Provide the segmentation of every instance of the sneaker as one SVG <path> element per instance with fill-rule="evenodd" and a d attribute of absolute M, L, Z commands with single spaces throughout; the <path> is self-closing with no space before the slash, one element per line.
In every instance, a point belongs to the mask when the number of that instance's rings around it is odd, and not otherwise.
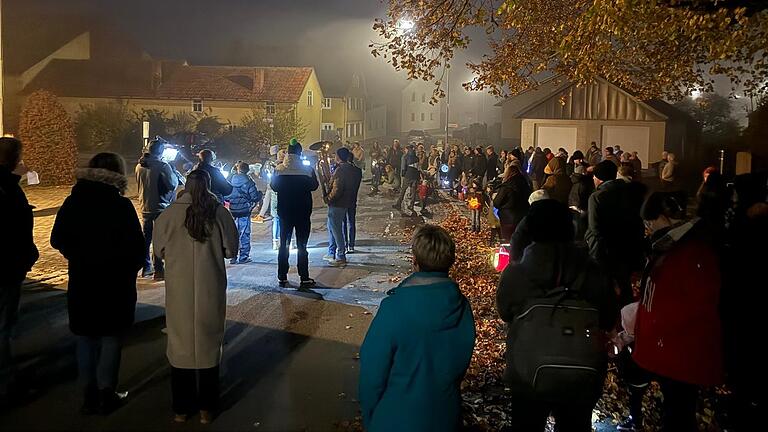
<path fill-rule="evenodd" d="M 155 271 L 153 278 L 154 281 L 163 281 L 164 279 L 164 270 L 160 271 Z"/>
<path fill-rule="evenodd" d="M 141 275 L 142 278 L 147 278 L 153 276 L 154 272 L 155 271 L 151 268 L 145 268 L 147 269 L 143 269 Z"/>
<path fill-rule="evenodd" d="M 199 419 L 200 423 L 206 425 L 206 424 L 210 424 L 213 420 L 213 416 L 211 412 L 209 411 L 201 410 L 199 413 Z"/>
<path fill-rule="evenodd" d="M 252 259 L 248 258 L 244 258 L 246 259 L 241 259 L 237 261 L 237 264 L 244 264 L 251 263 L 252 261 Z"/>
<path fill-rule="evenodd" d="M 231 259 L 230 260 L 230 264 L 232 265 L 236 265 L 238 263 L 237 259 L 233 259 L 235 258 Z"/>
<path fill-rule="evenodd" d="M 307 289 L 316 287 L 316 283 L 313 279 L 309 278 L 308 279 L 302 280 L 300 283 L 300 289 Z"/>
<path fill-rule="evenodd" d="M 122 405 L 123 401 L 127 398 L 128 394 L 127 392 L 116 392 L 111 389 L 106 389 L 104 390 L 100 390 L 99 401 L 99 408 L 100 414 L 104 415 L 108 415 L 116 410 Z"/>
<path fill-rule="evenodd" d="M 176 423 L 185 423 L 188 419 L 188 415 L 186 414 L 175 414 L 173 420 Z"/>
<path fill-rule="evenodd" d="M 289 283 L 287 279 L 278 279 L 278 283 L 281 288 L 283 288 L 287 287 Z"/>
<path fill-rule="evenodd" d="M 323 256 L 322 259 L 326 261 L 331 261 L 335 260 L 335 255 L 329 254 L 327 254 Z"/>
<path fill-rule="evenodd" d="M 345 259 L 333 259 L 335 260 L 331 260 L 328 262 L 330 266 L 335 267 L 342 267 L 346 265 L 347 264 L 347 260 Z"/>
<path fill-rule="evenodd" d="M 634 420 L 632 416 L 628 416 L 624 421 L 617 425 L 617 430 L 622 431 L 626 431 L 633 432 L 641 430 L 642 424 Z"/>
<path fill-rule="evenodd" d="M 347 249 L 347 253 L 349 254 L 353 254 L 355 253 L 355 249 L 354 247 L 350 247 Z"/>

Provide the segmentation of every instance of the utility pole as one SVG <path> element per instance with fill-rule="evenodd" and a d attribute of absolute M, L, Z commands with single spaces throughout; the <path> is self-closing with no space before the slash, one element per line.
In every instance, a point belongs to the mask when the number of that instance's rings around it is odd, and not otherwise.
<path fill-rule="evenodd" d="M 0 136 L 4 136 L 4 112 L 3 108 L 4 102 L 4 69 L 3 65 L 2 36 L 2 0 L 0 0 Z"/>
<path fill-rule="evenodd" d="M 449 79 L 450 73 L 450 63 L 447 63 L 446 72 L 446 106 L 445 133 L 445 137 L 444 150 L 448 149 L 449 143 L 449 129 L 450 95 L 450 83 Z"/>

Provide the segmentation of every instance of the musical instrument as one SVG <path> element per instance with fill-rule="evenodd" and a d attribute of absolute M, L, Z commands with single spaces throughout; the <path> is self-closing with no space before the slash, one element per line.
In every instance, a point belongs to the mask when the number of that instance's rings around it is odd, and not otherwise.
<path fill-rule="evenodd" d="M 327 205 L 327 196 L 331 189 L 331 179 L 332 175 L 331 168 L 331 159 L 330 150 L 333 144 L 331 141 L 319 141 L 310 145 L 309 149 L 315 152 L 317 156 L 316 167 L 316 172 L 323 196 L 323 200 Z"/>

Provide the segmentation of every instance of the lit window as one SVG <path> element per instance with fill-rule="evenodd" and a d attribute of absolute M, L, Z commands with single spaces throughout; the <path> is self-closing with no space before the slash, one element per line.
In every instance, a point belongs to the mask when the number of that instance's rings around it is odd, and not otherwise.
<path fill-rule="evenodd" d="M 422 122 L 425 121 L 425 113 L 421 113 L 421 120 Z"/>
<path fill-rule="evenodd" d="M 203 111 L 203 101 L 199 99 L 197 99 L 192 101 L 192 111 L 195 112 L 199 113 Z"/>
<path fill-rule="evenodd" d="M 270 102 L 266 104 L 266 113 L 269 115 L 274 115 L 276 111 L 275 104 Z"/>
<path fill-rule="evenodd" d="M 415 113 L 411 113 L 411 122 L 415 122 Z"/>
<path fill-rule="evenodd" d="M 331 109 L 331 98 L 323 98 L 323 103 L 322 108 L 325 109 Z"/>
<path fill-rule="evenodd" d="M 313 92 L 312 90 L 308 90 L 307 93 L 307 106 L 309 107 L 313 107 L 314 101 L 314 97 Z"/>

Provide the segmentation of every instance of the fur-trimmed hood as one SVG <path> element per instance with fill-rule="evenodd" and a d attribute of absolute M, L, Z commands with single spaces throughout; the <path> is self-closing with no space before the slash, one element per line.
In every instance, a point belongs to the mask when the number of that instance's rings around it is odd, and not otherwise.
<path fill-rule="evenodd" d="M 312 176 L 312 168 L 308 166 L 304 166 L 300 155 L 292 154 L 286 154 L 283 162 L 276 166 L 275 171 L 278 175 L 301 175 Z"/>
<path fill-rule="evenodd" d="M 84 168 L 76 170 L 76 178 L 79 180 L 84 180 L 102 183 L 108 185 L 115 187 L 119 191 L 121 195 L 124 195 L 127 189 L 128 183 L 126 176 L 109 170 L 98 168 Z"/>

